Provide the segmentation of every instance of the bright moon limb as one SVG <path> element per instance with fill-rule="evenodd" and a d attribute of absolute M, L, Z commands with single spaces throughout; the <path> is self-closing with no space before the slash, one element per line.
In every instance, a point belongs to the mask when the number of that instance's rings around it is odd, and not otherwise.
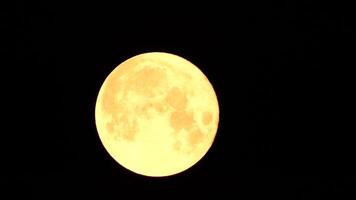
<path fill-rule="evenodd" d="M 167 176 L 179 173 L 189 168 L 199 161 L 207 152 L 211 146 L 217 132 L 219 117 L 219 108 L 215 91 L 207 78 L 194 64 L 178 56 L 169 53 L 153 52 L 137 55 L 127 60 L 114 69 L 105 80 L 98 94 L 95 110 L 95 117 L 96 125 L 101 142 L 110 155 L 122 166 L 138 174 L 156 177 Z"/>

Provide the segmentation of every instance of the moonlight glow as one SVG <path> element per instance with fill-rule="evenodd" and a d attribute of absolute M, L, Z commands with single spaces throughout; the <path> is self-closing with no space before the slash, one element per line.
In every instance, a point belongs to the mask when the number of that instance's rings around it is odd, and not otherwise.
<path fill-rule="evenodd" d="M 183 171 L 191 167 L 203 157 L 212 145 L 218 127 L 219 111 L 216 95 L 212 86 L 206 77 L 198 68 L 188 61 L 178 56 L 172 54 L 155 52 L 142 54 L 128 59 L 113 70 L 105 80 L 99 92 L 97 99 L 95 111 L 96 124 L 100 139 L 108 153 L 122 166 L 136 173 L 148 176 L 169 176 Z"/>

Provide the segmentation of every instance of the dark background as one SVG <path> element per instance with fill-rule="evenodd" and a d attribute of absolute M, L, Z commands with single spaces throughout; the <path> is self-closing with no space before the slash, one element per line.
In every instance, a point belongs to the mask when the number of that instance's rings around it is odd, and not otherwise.
<path fill-rule="evenodd" d="M 353 97 L 351 68 L 355 66 L 352 60 L 355 39 L 350 7 L 345 5 L 301 3 L 285 3 L 257 2 L 229 4 L 206 3 L 197 5 L 171 2 L 165 4 L 147 5 L 137 2 L 133 5 L 94 3 L 60 5 L 52 3 L 17 3 L 10 28 L 15 31 L 15 40 L 11 47 L 15 47 L 15 66 L 3 74 L 7 87 L 5 99 L 16 106 L 4 106 L 4 110 L 11 108 L 9 115 L 10 123 L 6 122 L 3 134 L 3 156 L 1 180 L 5 194 L 17 199 L 89 198 L 112 199 L 143 197 L 152 198 L 177 198 L 206 197 L 246 199 L 271 198 L 294 199 L 345 199 L 349 195 L 355 196 L 354 132 L 348 125 L 351 121 Z M 207 155 L 195 166 L 181 174 L 164 178 L 150 178 L 133 174 L 117 164 L 106 152 L 98 138 L 94 122 L 94 110 L 97 94 L 104 79 L 118 64 L 132 56 L 148 51 L 161 51 L 177 54 L 196 64 L 207 76 L 215 88 L 220 106 L 220 122 L 216 140 Z"/>

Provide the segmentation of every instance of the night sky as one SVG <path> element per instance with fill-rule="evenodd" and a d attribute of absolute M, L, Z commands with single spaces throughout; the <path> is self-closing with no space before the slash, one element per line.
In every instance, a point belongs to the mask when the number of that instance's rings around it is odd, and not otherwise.
<path fill-rule="evenodd" d="M 338 7 L 326 4 L 253 2 L 249 3 L 198 5 L 171 2 L 164 5 L 145 5 L 138 3 L 134 5 L 94 3 L 59 5 L 46 3 L 32 4 L 18 3 L 13 14 L 14 22 L 9 25 L 15 32 L 15 67 L 3 76 L 12 80 L 3 85 L 13 88 L 5 91 L 9 97 L 8 101 L 17 105 L 10 115 L 9 131 L 2 131 L 3 154 L 1 180 L 5 194 L 15 199 L 67 199 L 71 197 L 105 199 L 122 199 L 140 197 L 170 199 L 196 197 L 200 199 L 208 197 L 239 199 L 346 199 L 347 195 L 355 195 L 356 176 L 354 160 L 356 147 L 352 138 L 354 132 L 346 128 L 351 121 L 347 114 L 354 114 L 349 106 L 354 89 L 350 88 L 351 82 L 349 69 L 355 66 L 352 62 L 355 36 L 347 6 Z M 99 140 L 94 121 L 94 111 L 96 98 L 101 85 L 108 74 L 123 61 L 135 55 L 151 51 L 169 52 L 184 57 L 199 67 L 209 79 L 217 93 L 220 109 L 220 122 L 216 138 L 210 150 L 200 162 L 188 170 L 174 176 L 161 178 L 151 178 L 135 174 L 118 165 L 107 153 Z"/>

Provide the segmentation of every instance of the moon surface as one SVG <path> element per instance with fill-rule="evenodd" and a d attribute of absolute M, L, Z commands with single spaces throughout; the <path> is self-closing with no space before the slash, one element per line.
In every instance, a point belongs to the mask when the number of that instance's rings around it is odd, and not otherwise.
<path fill-rule="evenodd" d="M 183 58 L 172 54 L 159 52 L 152 52 L 138 55 L 126 60 L 114 69 L 105 80 L 100 89 L 95 106 L 95 120 L 97 129 L 101 142 L 110 155 L 121 165 L 129 170 L 142 175 L 156 177 L 173 175 L 188 169 L 196 163 L 207 153 L 213 142 L 217 131 L 219 118 L 219 108 L 215 91 L 207 78 L 195 65 Z"/>

